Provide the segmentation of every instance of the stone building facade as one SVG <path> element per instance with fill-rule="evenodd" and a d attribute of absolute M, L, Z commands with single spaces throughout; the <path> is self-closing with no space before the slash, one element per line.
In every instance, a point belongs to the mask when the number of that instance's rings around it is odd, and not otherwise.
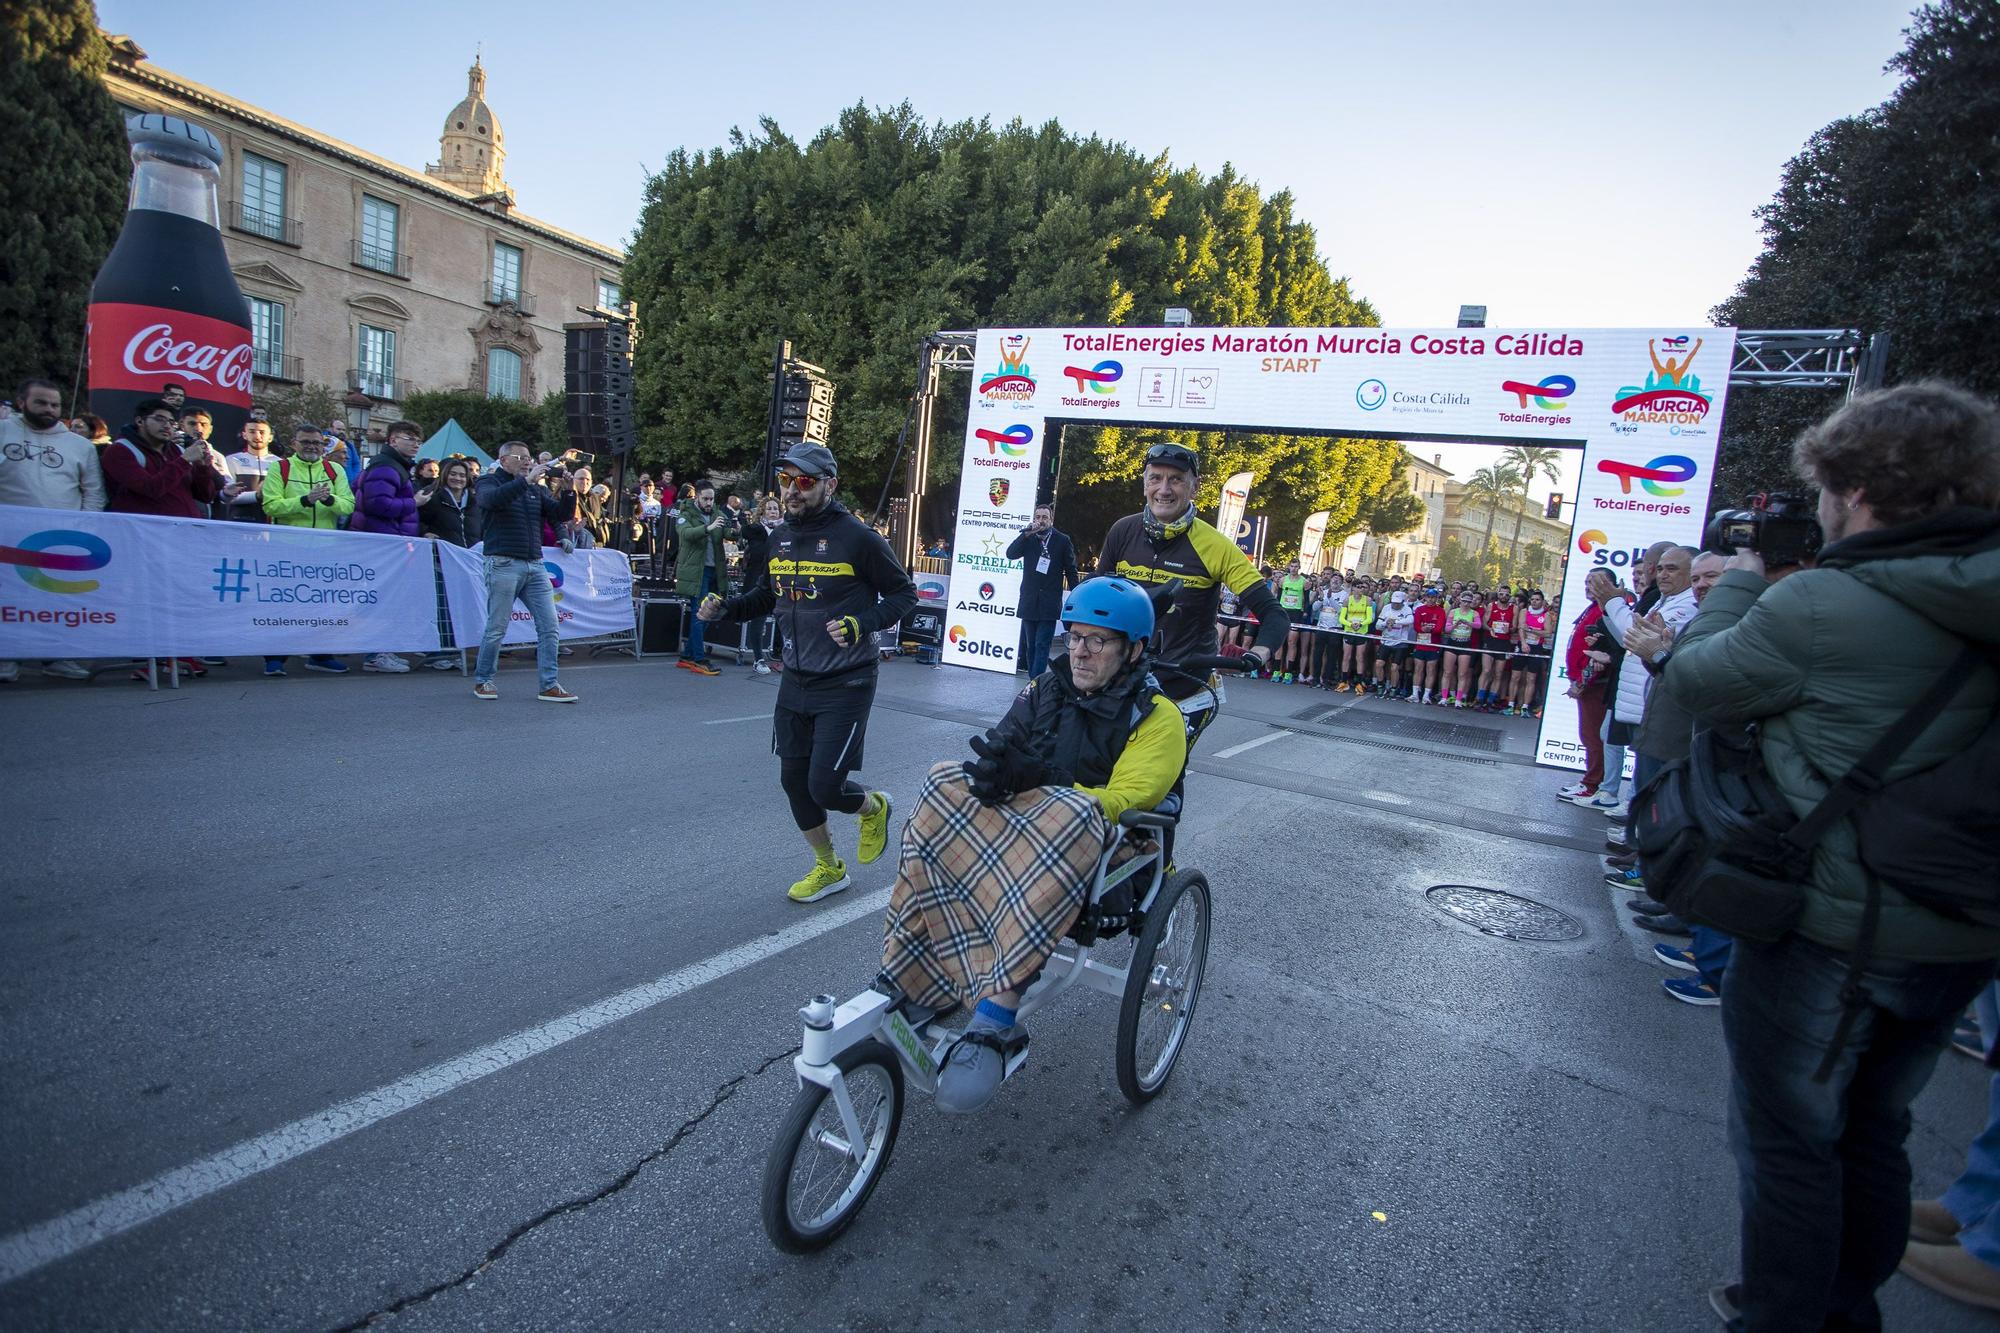
<path fill-rule="evenodd" d="M 1505 497 L 1498 506 L 1490 506 L 1486 500 L 1470 493 L 1463 484 L 1453 481 L 1445 486 L 1444 540 L 1456 539 L 1466 553 L 1477 553 L 1486 541 L 1489 513 L 1492 517 L 1492 541 L 1505 553 L 1512 548 L 1517 517 L 1519 521 L 1519 548 L 1524 560 L 1532 544 L 1539 542 L 1545 555 L 1538 569 L 1522 569 L 1519 574 L 1551 590 L 1559 588 L 1566 559 L 1570 525 L 1546 518 L 1541 504 L 1522 500 L 1517 492 Z"/>
<path fill-rule="evenodd" d="M 531 401 L 563 386 L 564 322 L 580 319 L 578 308 L 624 310 L 620 281 L 623 252 L 518 212 L 505 181 L 502 128 L 484 98 L 485 70 L 475 61 L 465 96 L 445 117 L 438 161 L 417 172 L 155 66 L 130 38 L 114 37 L 106 84 L 127 112 L 163 112 L 198 122 L 214 133 L 226 152 L 222 176 L 222 233 L 231 265 L 251 306 L 258 383 L 324 383 L 340 393 L 358 389 L 372 400 L 376 424 L 399 416 L 398 404 L 414 389 L 463 389 Z"/>
<path fill-rule="evenodd" d="M 1442 545 L 1446 489 L 1452 475 L 1435 454 L 1430 461 L 1404 450 L 1404 476 L 1412 492 L 1425 504 L 1425 518 L 1405 533 L 1381 536 L 1364 531 L 1351 535 L 1344 544 L 1329 551 L 1324 565 L 1375 575 L 1402 574 L 1408 576 L 1427 576 L 1436 571 L 1438 554 Z"/>

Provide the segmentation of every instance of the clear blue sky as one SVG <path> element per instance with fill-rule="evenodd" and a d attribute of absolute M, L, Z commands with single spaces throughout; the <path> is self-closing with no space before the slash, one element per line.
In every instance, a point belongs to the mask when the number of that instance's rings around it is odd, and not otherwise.
<path fill-rule="evenodd" d="M 1393 325 L 1451 324 L 1461 303 L 1486 303 L 1494 325 L 1591 327 L 1697 323 L 1731 290 L 1759 248 L 1752 210 L 1771 196 L 1783 165 L 1822 124 L 1881 102 L 1895 86 L 1882 65 L 1898 49 L 1911 6 L 1899 0 L 1839 0 L 1808 7 L 1705 0 L 1652 4 L 1329 3 L 1267 6 L 1161 3 L 884 4 L 376 3 L 283 6 L 234 0 L 99 0 L 102 26 L 132 36 L 157 64 L 418 169 L 434 157 L 443 116 L 461 95 L 475 42 L 483 43 L 489 98 L 505 133 L 508 178 L 523 211 L 606 242 L 626 242 L 635 223 L 644 173 L 675 147 L 710 148 L 768 115 L 793 137 L 807 140 L 845 105 L 910 103 L 927 119 L 1050 120 L 1213 172 L 1227 161 L 1266 190 L 1291 189 L 1330 266 Z"/>

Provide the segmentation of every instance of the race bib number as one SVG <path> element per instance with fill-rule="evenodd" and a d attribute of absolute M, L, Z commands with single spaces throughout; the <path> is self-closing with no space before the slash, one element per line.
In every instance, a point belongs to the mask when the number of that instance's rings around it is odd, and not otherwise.
<path fill-rule="evenodd" d="M 1424 631 L 1418 634 L 1418 641 L 1428 646 L 1434 642 L 1434 635 L 1429 631 Z"/>
<path fill-rule="evenodd" d="M 1527 632 L 1524 636 L 1525 645 L 1532 648 L 1539 646 L 1541 642 L 1541 636 L 1533 632 Z"/>

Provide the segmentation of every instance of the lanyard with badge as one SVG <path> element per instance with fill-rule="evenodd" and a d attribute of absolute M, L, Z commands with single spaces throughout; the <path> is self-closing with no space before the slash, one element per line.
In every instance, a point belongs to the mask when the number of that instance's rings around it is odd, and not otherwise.
<path fill-rule="evenodd" d="M 1046 532 L 1041 535 L 1042 553 L 1036 564 L 1035 572 L 1043 575 L 1050 573 L 1051 563 L 1049 552 L 1051 534 Z"/>

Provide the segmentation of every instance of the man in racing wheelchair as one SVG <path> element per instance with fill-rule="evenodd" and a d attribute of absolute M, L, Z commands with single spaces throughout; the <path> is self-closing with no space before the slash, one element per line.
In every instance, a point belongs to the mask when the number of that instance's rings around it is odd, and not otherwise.
<path fill-rule="evenodd" d="M 978 1111 L 995 1096 L 1010 1058 L 1025 1048 L 1029 1034 L 1015 1019 L 1020 997 L 1081 915 L 1111 823 L 1129 809 L 1152 810 L 1179 779 L 1188 752 L 1183 716 L 1148 673 L 1144 654 L 1155 627 L 1154 606 L 1140 585 L 1118 576 L 1092 578 L 1071 591 L 1063 607 L 1069 651 L 1023 691 L 997 725 L 971 742 L 976 759 L 933 766 L 903 834 L 876 989 L 897 998 L 912 1026 L 976 1000 L 964 1037 L 953 1046 L 939 1077 L 935 1104 L 949 1112 Z"/>

